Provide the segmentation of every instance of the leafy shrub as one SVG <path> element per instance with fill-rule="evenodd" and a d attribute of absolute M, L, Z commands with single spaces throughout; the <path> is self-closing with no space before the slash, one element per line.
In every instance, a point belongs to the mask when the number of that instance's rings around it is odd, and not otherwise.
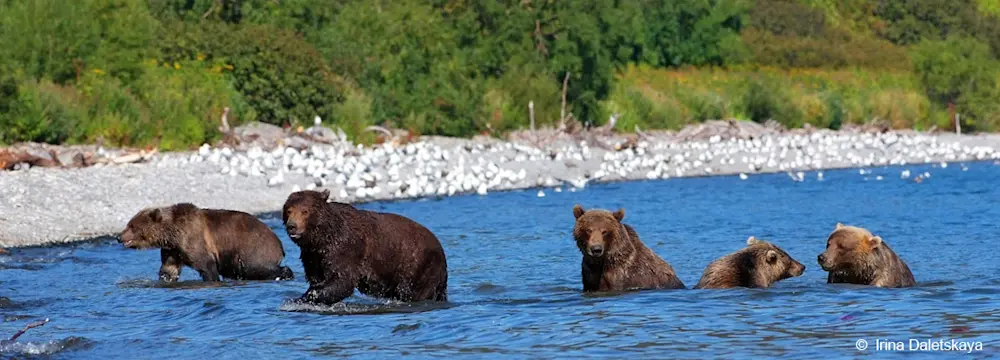
<path fill-rule="evenodd" d="M 940 106 L 957 105 L 957 110 L 963 114 L 963 123 L 969 129 L 994 129 L 998 126 L 995 113 L 1000 110 L 995 100 L 1000 96 L 1000 70 L 1000 62 L 991 58 L 989 46 L 972 38 L 952 38 L 944 41 L 934 40 L 924 41 L 913 49 L 913 60 L 916 74 L 925 88 L 926 94 Z"/>
<path fill-rule="evenodd" d="M 265 25 L 234 25 L 215 23 L 201 23 L 197 24 L 171 23 L 165 30 L 163 46 L 164 62 L 204 60 L 227 70 L 226 75 L 257 115 L 259 120 L 274 124 L 295 124 L 310 123 L 315 116 L 330 118 L 335 105 L 343 100 L 343 82 L 332 72 L 318 52 L 294 32 Z"/>
<path fill-rule="evenodd" d="M 39 81 L 29 80 L 18 85 L 14 103 L 8 108 L 8 112 L 0 116 L 0 142 L 9 144 L 24 141 L 59 143 L 67 141 L 71 137 L 73 124 L 79 123 L 85 119 L 85 112 L 76 102 L 77 95 L 74 89 L 61 86 L 48 81 Z"/>
<path fill-rule="evenodd" d="M 236 125 L 243 121 L 252 120 L 255 114 L 252 107 L 244 101 L 244 97 L 230 85 L 223 73 L 207 68 L 204 63 L 197 61 L 170 64 L 150 65 L 146 76 L 139 81 L 136 88 L 149 112 L 150 126 L 144 127 L 153 131 L 142 135 L 155 139 L 162 149 L 177 149 L 186 148 L 217 139 L 219 134 L 220 117 L 225 107 L 231 107 L 229 118 L 231 125 Z"/>
<path fill-rule="evenodd" d="M 749 63 L 760 66 L 771 66 L 791 68 L 814 67 L 836 68 L 855 67 L 897 69 L 908 69 L 909 64 L 905 49 L 894 45 L 887 41 L 848 31 L 846 26 L 835 26 L 833 22 L 827 21 L 827 11 L 792 0 L 764 0 L 755 2 L 749 13 L 751 27 L 741 33 L 742 40 L 750 50 Z M 821 3 L 819 5 L 833 5 Z"/>
<path fill-rule="evenodd" d="M 644 128 L 678 128 L 684 124 L 713 119 L 733 118 L 760 121 L 774 119 L 789 127 L 801 126 L 806 123 L 819 127 L 838 128 L 844 124 L 865 122 L 875 117 L 890 120 L 897 128 L 907 128 L 919 124 L 930 116 L 929 102 L 922 92 L 918 81 L 906 72 L 872 72 L 861 70 L 829 70 L 757 68 L 748 70 L 740 69 L 704 69 L 658 70 L 640 66 L 627 68 L 619 77 L 615 90 L 609 99 L 601 104 L 606 108 L 622 113 L 621 130 L 630 130 L 637 124 Z"/>
<path fill-rule="evenodd" d="M 375 122 L 389 121 L 398 126 L 410 128 L 421 133 L 452 135 L 470 135 L 475 131 L 482 96 L 462 54 L 458 52 L 457 35 L 431 7 L 413 3 L 399 4 L 382 8 L 365 2 L 355 2 L 345 6 L 332 25 L 323 32 L 321 46 L 337 72 L 352 74 L 352 79 L 371 97 Z"/>
<path fill-rule="evenodd" d="M 552 80 L 544 71 L 529 63 L 521 65 L 508 65 L 510 70 L 498 79 L 487 82 L 488 90 L 485 95 L 483 112 L 488 114 L 487 122 L 492 130 L 501 131 L 530 128 L 530 116 L 528 105 L 533 101 L 536 127 L 556 126 L 559 119 L 561 108 L 561 86 Z"/>
<path fill-rule="evenodd" d="M 136 79 L 143 58 L 151 53 L 151 47 L 158 24 L 148 13 L 143 0 L 87 0 L 75 1 L 72 6 L 57 0 L 0 1 L 0 31 L 5 35 L 0 38 L 0 70 L 5 62 L 8 69 L 21 69 L 25 75 L 35 79 L 48 78 L 56 83 L 63 84 L 78 79 L 84 69 L 90 67 L 102 68 L 110 74 L 128 80 Z"/>

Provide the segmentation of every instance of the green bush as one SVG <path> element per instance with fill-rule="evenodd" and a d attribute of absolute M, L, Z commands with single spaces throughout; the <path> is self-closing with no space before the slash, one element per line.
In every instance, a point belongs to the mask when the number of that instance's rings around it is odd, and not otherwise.
<path fill-rule="evenodd" d="M 221 23 L 206 23 L 190 24 L 174 22 L 165 27 L 162 44 L 163 62 L 170 63 L 181 61 L 205 61 L 230 71 L 225 72 L 235 88 L 255 111 L 259 120 L 277 125 L 310 123 L 316 115 L 329 119 L 336 104 L 343 101 L 343 82 L 333 73 L 319 53 L 300 36 L 291 31 L 280 29 L 267 25 L 233 25 Z"/>
<path fill-rule="evenodd" d="M 909 128 L 923 125 L 930 115 L 929 100 L 922 93 L 919 82 L 906 72 L 872 72 L 861 70 L 837 70 L 756 68 L 752 69 L 705 69 L 659 70 L 641 66 L 628 68 L 619 76 L 613 95 L 601 104 L 609 112 L 613 111 L 621 113 L 620 130 L 632 130 L 636 124 L 643 128 L 679 128 L 685 124 L 707 120 L 732 118 L 759 121 L 773 119 L 789 127 L 797 127 L 807 123 L 817 127 L 838 128 L 847 123 L 861 123 L 877 117 L 889 121 L 895 128 Z"/>
<path fill-rule="evenodd" d="M 47 78 L 59 84 L 64 84 L 78 79 L 86 68 L 100 68 L 112 75 L 129 81 L 137 78 L 144 58 L 154 53 L 155 49 L 151 48 L 158 24 L 148 13 L 143 0 L 88 0 L 74 1 L 72 7 L 60 0 L 27 0 L 0 2 L 0 30 L 4 35 L 0 37 L 0 70 L 19 70 L 27 76 L 38 79 Z"/>
<path fill-rule="evenodd" d="M 487 122 L 490 128 L 496 131 L 503 131 L 530 128 L 530 115 L 528 104 L 533 102 L 536 127 L 557 126 L 561 109 L 561 86 L 550 79 L 543 69 L 539 69 L 531 63 L 507 65 L 509 71 L 499 78 L 490 80 L 486 85 L 488 89 L 484 97 L 484 113 L 488 114 Z"/>
<path fill-rule="evenodd" d="M 357 143 L 369 143 L 373 142 L 375 138 L 375 134 L 364 131 L 367 127 L 374 124 L 373 119 L 373 103 L 370 97 L 358 89 L 352 87 L 347 89 L 344 102 L 337 104 L 333 111 L 334 115 L 333 122 L 343 130 L 349 139 Z"/>
<path fill-rule="evenodd" d="M 999 124 L 996 114 L 1000 109 L 995 99 L 1000 98 L 1000 62 L 991 58 L 989 46 L 972 38 L 951 38 L 947 40 L 929 40 L 921 43 L 913 49 L 913 60 L 916 74 L 923 85 L 928 96 L 940 106 L 945 107 L 949 104 L 955 104 L 959 113 L 963 115 L 963 125 L 970 130 L 982 129 L 987 130 L 997 129 Z"/>
<path fill-rule="evenodd" d="M 48 81 L 37 81 L 31 80 L 19 84 L 14 99 L 14 103 L 0 119 L 0 143 L 10 144 L 23 141 L 28 141 L 52 143 L 61 143 L 71 139 L 73 125 L 80 123 L 86 119 L 85 110 L 78 106 L 77 95 L 74 89 L 61 86 Z"/>
<path fill-rule="evenodd" d="M 412 3 L 378 6 L 363 1 L 347 4 L 331 25 L 322 32 L 320 46 L 337 73 L 352 74 L 352 80 L 370 96 L 375 122 L 389 121 L 397 126 L 411 128 L 419 133 L 451 135 L 470 135 L 476 130 L 482 93 L 479 89 L 457 41 L 457 35 L 433 7 Z"/>
<path fill-rule="evenodd" d="M 793 0 L 764 0 L 755 2 L 749 13 L 751 27 L 741 32 L 741 38 L 751 54 L 745 63 L 761 66 L 770 66 L 792 68 L 812 67 L 839 68 L 855 67 L 897 69 L 908 69 L 909 63 L 905 49 L 889 42 L 866 35 L 848 31 L 846 26 L 836 26 L 834 22 L 827 19 L 827 13 L 836 13 L 834 5 L 821 2 L 812 6 Z M 834 8 L 825 10 L 819 6 L 829 6 Z"/>
<path fill-rule="evenodd" d="M 140 80 L 136 87 L 148 109 L 151 132 L 143 135 L 152 137 L 163 149 L 175 149 L 186 148 L 217 139 L 219 135 L 220 117 L 225 107 L 232 108 L 229 117 L 230 125 L 234 126 L 244 121 L 254 120 L 255 112 L 251 105 L 244 101 L 244 97 L 231 86 L 222 71 L 207 68 L 200 60 L 155 66 L 151 64 L 146 76 Z"/>

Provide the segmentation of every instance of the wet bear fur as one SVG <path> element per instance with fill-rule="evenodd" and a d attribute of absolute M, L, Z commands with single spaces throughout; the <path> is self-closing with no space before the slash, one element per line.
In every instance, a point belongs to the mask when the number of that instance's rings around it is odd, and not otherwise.
<path fill-rule="evenodd" d="M 746 247 L 738 251 L 720 258 L 711 263 L 704 271 L 703 275 L 695 289 L 720 289 L 740 287 L 753 288 L 766 288 L 781 280 L 802 275 L 805 270 L 805 266 L 794 259 L 783 250 L 772 243 L 760 240 L 752 236 L 748 238 Z"/>
<path fill-rule="evenodd" d="M 838 223 L 835 229 L 828 237 L 826 250 L 818 256 L 817 260 L 823 270 L 828 271 L 828 283 L 846 283 L 891 288 L 908 287 L 916 285 L 914 277 L 907 265 L 889 246 L 882 238 L 863 228 L 852 226 L 848 226 Z"/>
<path fill-rule="evenodd" d="M 301 249 L 301 258 L 310 287 L 299 300 L 304 302 L 330 305 L 339 302 L 353 294 L 354 288 L 365 295 L 408 302 L 428 300 L 447 301 L 447 266 L 445 253 L 437 237 L 429 229 L 414 221 L 401 215 L 361 210 L 347 204 L 328 201 L 329 191 L 297 191 L 288 197 L 282 211 L 288 234 Z"/>
<path fill-rule="evenodd" d="M 629 225 L 622 223 L 625 213 L 624 209 L 619 209 L 613 213 L 606 210 L 597 209 L 585 210 L 579 205 L 574 205 L 573 212 L 576 220 L 573 232 L 574 239 L 582 255 L 582 275 L 583 291 L 594 292 L 654 289 L 681 289 L 685 287 L 669 264 L 644 245 L 635 230 Z"/>
<path fill-rule="evenodd" d="M 294 277 L 290 268 L 280 265 L 285 255 L 280 241 L 267 225 L 248 213 L 230 210 L 202 209 L 190 203 L 181 203 L 170 206 L 142 209 L 131 219 L 119 237 L 119 242 L 129 249 L 161 248 L 161 266 L 158 277 L 165 282 L 174 282 L 179 278 L 183 266 L 193 267 L 205 281 L 220 281 L 220 277 L 235 280 L 288 280 Z"/>

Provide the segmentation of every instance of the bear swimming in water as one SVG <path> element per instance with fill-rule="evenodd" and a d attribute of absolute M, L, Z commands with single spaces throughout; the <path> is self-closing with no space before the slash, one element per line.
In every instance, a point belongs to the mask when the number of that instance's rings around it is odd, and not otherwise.
<path fill-rule="evenodd" d="M 613 213 L 605 210 L 595 209 L 585 211 L 580 205 L 574 205 L 573 212 L 576 219 L 573 234 L 578 247 L 583 256 L 582 263 L 582 279 L 584 291 L 613 291 L 651 289 L 680 289 L 685 287 L 669 264 L 644 245 L 635 230 L 629 225 L 622 223 L 625 213 L 623 208 Z"/>
<path fill-rule="evenodd" d="M 219 281 L 221 277 L 236 280 L 287 280 L 295 277 L 290 269 L 281 265 L 284 253 L 280 240 L 268 226 L 252 215 L 242 212 L 229 210 L 201 209 L 190 203 L 181 203 L 170 206 L 143 209 L 129 221 L 119 240 L 125 247 L 134 249 L 161 248 L 161 267 L 159 271 L 160 280 L 174 283 L 179 277 L 183 266 L 189 266 L 198 271 L 204 281 Z"/>
<path fill-rule="evenodd" d="M 772 243 L 760 240 L 752 236 L 748 240 L 745 248 L 716 260 L 707 267 L 695 289 L 719 289 L 739 287 L 756 288 L 766 288 L 781 280 L 802 275 L 805 270 L 805 266 L 794 259 L 784 251 Z"/>
<path fill-rule="evenodd" d="M 829 272 L 827 283 L 845 283 L 894 288 L 914 286 L 916 282 L 909 268 L 881 238 L 862 228 L 853 226 L 846 226 L 838 223 L 835 229 L 828 238 L 826 250 L 818 256 L 818 262 L 823 269 Z"/>

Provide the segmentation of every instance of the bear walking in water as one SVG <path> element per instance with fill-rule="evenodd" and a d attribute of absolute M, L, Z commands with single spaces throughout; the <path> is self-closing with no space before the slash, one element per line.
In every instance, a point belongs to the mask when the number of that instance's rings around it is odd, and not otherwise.
<path fill-rule="evenodd" d="M 280 240 L 265 224 L 250 214 L 231 210 L 201 209 L 190 203 L 179 203 L 172 206 L 142 209 L 129 221 L 119 240 L 125 247 L 134 249 L 161 248 L 161 266 L 159 273 L 160 280 L 174 283 L 179 277 L 183 266 L 189 266 L 198 271 L 204 281 L 220 281 L 220 277 L 236 280 L 286 280 L 294 277 L 290 268 L 281 265 L 284 253 Z"/>
<path fill-rule="evenodd" d="M 582 265 L 582 279 L 584 291 L 614 291 L 652 289 L 679 289 L 685 287 L 670 265 L 643 244 L 635 230 L 630 226 L 621 222 L 625 215 L 624 208 L 612 213 L 605 210 L 594 209 L 586 211 L 579 205 L 575 205 L 573 211 L 576 221 L 573 233 L 577 245 L 583 256 Z"/>
<path fill-rule="evenodd" d="M 445 254 L 439 240 L 427 228 L 408 218 L 394 214 L 360 210 L 348 204 L 328 202 L 329 191 L 307 191 L 293 192 L 284 203 L 282 215 L 289 236 L 301 249 L 301 256 L 306 278 L 310 286 L 300 301 L 324 304 L 334 304 L 350 296 L 356 288 L 365 295 L 404 301 L 447 300 L 447 267 Z"/>
<path fill-rule="evenodd" d="M 845 283 L 867 285 L 892 288 L 913 286 L 916 282 L 909 268 L 880 237 L 874 235 L 866 229 L 852 226 L 846 226 L 838 223 L 835 229 L 828 238 L 826 250 L 818 256 L 818 262 L 823 269 L 829 272 L 827 283 Z"/>
<path fill-rule="evenodd" d="M 805 269 L 804 265 L 795 260 L 784 251 L 772 243 L 759 240 L 752 236 L 747 241 L 747 247 L 734 253 L 727 255 L 712 262 L 705 270 L 695 289 L 719 289 L 739 287 L 756 288 L 766 288 L 781 280 L 802 275 Z"/>

